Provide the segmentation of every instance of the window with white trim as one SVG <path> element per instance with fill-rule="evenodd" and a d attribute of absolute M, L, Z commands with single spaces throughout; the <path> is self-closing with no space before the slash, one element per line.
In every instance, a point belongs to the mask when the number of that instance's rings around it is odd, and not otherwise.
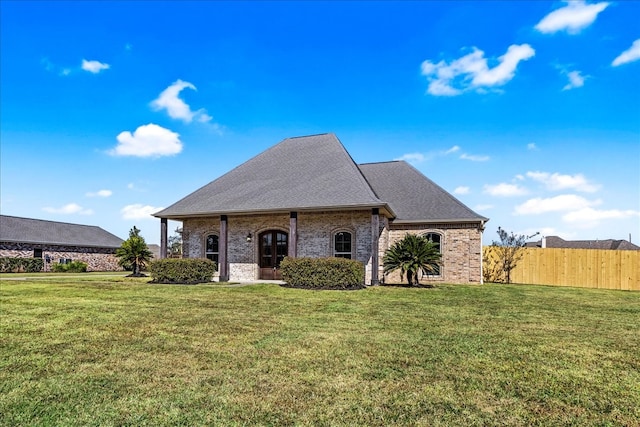
<path fill-rule="evenodd" d="M 334 251 L 333 256 L 336 257 L 351 259 L 352 257 L 352 233 L 345 231 L 339 231 L 334 234 L 333 243 L 335 244 L 333 245 Z"/>

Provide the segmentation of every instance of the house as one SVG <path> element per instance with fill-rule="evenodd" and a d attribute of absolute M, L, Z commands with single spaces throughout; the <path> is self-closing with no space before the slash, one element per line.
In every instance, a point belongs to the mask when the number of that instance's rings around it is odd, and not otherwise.
<path fill-rule="evenodd" d="M 45 260 L 45 271 L 49 270 L 51 263 L 67 263 L 71 261 L 81 261 L 87 263 L 87 271 L 115 271 L 120 270 L 115 253 L 116 249 L 120 247 L 123 240 L 99 227 L 95 226 L 75 224 L 3 215 L 0 215 L 0 257 L 41 258 Z"/>
<path fill-rule="evenodd" d="M 527 242 L 524 247 L 539 248 L 559 248 L 582 249 L 593 249 L 616 250 L 640 250 L 640 247 L 625 240 L 615 240 L 611 239 L 601 240 L 580 240 L 568 241 L 556 236 L 547 236 L 536 242 Z"/>
<path fill-rule="evenodd" d="M 399 277 L 383 277 L 382 259 L 386 249 L 409 233 L 425 235 L 439 245 L 443 262 L 439 271 L 426 280 L 459 283 L 481 283 L 482 234 L 487 217 L 481 217 L 403 160 L 357 165 L 334 133 L 285 139 L 277 144 L 154 215 L 161 219 L 161 258 L 167 255 L 167 220 L 183 221 L 183 257 L 212 259 L 218 263 L 220 280 L 264 280 L 281 278 L 278 267 L 284 257 L 325 257 L 332 256 L 356 259 L 365 265 L 366 283 L 376 284 L 382 281 L 399 281 Z"/>

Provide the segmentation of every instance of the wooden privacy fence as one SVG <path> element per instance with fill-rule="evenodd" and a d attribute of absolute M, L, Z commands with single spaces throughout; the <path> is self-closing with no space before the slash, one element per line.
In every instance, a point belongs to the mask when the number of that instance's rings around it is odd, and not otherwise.
<path fill-rule="evenodd" d="M 511 273 L 511 282 L 525 284 L 540 284 L 545 285 L 640 291 L 640 251 L 624 250 L 568 249 L 549 248 L 522 248 L 523 257 Z M 484 269 L 491 268 L 491 263 L 496 262 L 497 258 L 496 249 L 490 246 L 484 246 Z"/>

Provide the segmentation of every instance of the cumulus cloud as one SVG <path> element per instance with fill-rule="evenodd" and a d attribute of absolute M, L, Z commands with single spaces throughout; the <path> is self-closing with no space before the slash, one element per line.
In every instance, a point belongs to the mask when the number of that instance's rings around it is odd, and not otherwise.
<path fill-rule="evenodd" d="M 96 192 L 87 192 L 86 195 L 88 197 L 105 197 L 103 198 L 109 197 L 114 193 L 110 190 L 103 189 Z"/>
<path fill-rule="evenodd" d="M 569 194 L 546 198 L 541 198 L 539 197 L 527 200 L 526 202 L 515 207 L 514 213 L 518 215 L 537 215 L 552 212 L 573 211 L 582 209 L 600 204 L 601 200 L 589 200 L 581 196 Z"/>
<path fill-rule="evenodd" d="M 471 155 L 464 153 L 460 155 L 460 159 L 468 160 L 476 162 L 482 162 L 487 161 L 491 158 L 490 157 L 485 155 Z"/>
<path fill-rule="evenodd" d="M 496 185 L 485 185 L 483 192 L 492 196 L 503 197 L 508 197 L 519 196 L 529 194 L 526 188 L 521 187 L 516 184 L 501 183 Z"/>
<path fill-rule="evenodd" d="M 640 39 L 638 39 L 633 42 L 631 47 L 623 52 L 613 60 L 612 65 L 615 67 L 624 64 L 636 61 L 640 59 Z"/>
<path fill-rule="evenodd" d="M 121 209 L 122 217 L 123 219 L 130 220 L 155 219 L 152 214 L 161 210 L 165 208 L 160 207 L 156 207 L 148 205 L 136 204 L 132 204 L 126 206 Z"/>
<path fill-rule="evenodd" d="M 456 188 L 453 191 L 454 194 L 463 195 L 469 194 L 470 192 L 470 188 L 466 186 L 460 186 Z"/>
<path fill-rule="evenodd" d="M 423 154 L 419 153 L 407 153 L 398 158 L 394 159 L 395 160 L 402 160 L 412 164 L 415 164 L 423 162 L 425 160 L 425 156 Z"/>
<path fill-rule="evenodd" d="M 128 131 L 121 132 L 117 137 L 118 145 L 113 149 L 109 151 L 109 154 L 117 156 L 156 157 L 176 155 L 182 151 L 183 145 L 179 138 L 179 134 L 171 131 L 162 127 L 151 123 L 137 128 L 133 134 Z"/>
<path fill-rule="evenodd" d="M 421 72 L 429 80 L 428 93 L 435 96 L 454 96 L 473 89 L 480 90 L 484 88 L 490 88 L 504 85 L 514 77 L 516 69 L 520 61 L 527 60 L 535 55 L 535 50 L 527 44 L 509 46 L 506 53 L 498 58 L 498 64 L 492 68 L 489 68 L 488 61 L 484 56 L 484 52 L 474 47 L 472 52 L 449 63 L 442 61 L 434 63 L 426 59 L 421 66 Z"/>
<path fill-rule="evenodd" d="M 575 71 L 565 72 L 570 82 L 563 87 L 563 91 L 569 90 L 580 87 L 584 86 L 584 83 L 587 76 L 583 76 L 580 71 Z"/>
<path fill-rule="evenodd" d="M 45 207 L 42 209 L 46 212 L 54 214 L 69 214 L 92 215 L 94 212 L 90 209 L 86 209 L 75 203 L 70 203 L 66 205 L 59 208 L 49 207 Z"/>
<path fill-rule="evenodd" d="M 590 228 L 597 226 L 603 220 L 627 219 L 635 216 L 640 217 L 640 211 L 632 210 L 620 210 L 616 209 L 608 210 L 598 210 L 588 206 L 565 214 L 562 218 L 565 222 L 579 227 Z"/>
<path fill-rule="evenodd" d="M 208 122 L 212 120 L 211 116 L 207 114 L 205 109 L 201 109 L 196 111 L 192 111 L 189 105 L 184 102 L 179 96 L 181 91 L 186 88 L 194 90 L 197 90 L 193 84 L 178 79 L 178 80 L 165 89 L 157 98 L 151 102 L 151 106 L 155 111 L 166 110 L 171 118 L 183 120 L 184 122 L 189 123 L 195 119 L 200 122 Z"/>
<path fill-rule="evenodd" d="M 83 58 L 81 67 L 82 69 L 91 73 L 96 74 L 102 71 L 110 68 L 110 65 L 106 63 L 102 63 L 98 61 L 94 60 L 89 61 L 84 59 Z"/>
<path fill-rule="evenodd" d="M 454 145 L 454 146 L 444 152 L 445 155 L 451 154 L 459 151 L 460 149 L 461 148 L 457 145 Z"/>
<path fill-rule="evenodd" d="M 580 174 L 572 175 L 565 175 L 557 173 L 551 174 L 547 172 L 531 171 L 526 173 L 527 176 L 535 181 L 542 183 L 548 190 L 556 191 L 561 190 L 571 189 L 582 192 L 592 193 L 597 191 L 601 186 L 589 182 L 584 175 Z"/>
<path fill-rule="evenodd" d="M 488 204 L 478 204 L 480 205 L 476 205 L 473 209 L 474 211 L 479 212 L 489 210 L 493 208 L 495 206 Z"/>
<path fill-rule="evenodd" d="M 608 7 L 609 3 L 604 2 L 589 4 L 582 0 L 567 1 L 567 5 L 553 11 L 544 17 L 534 28 L 540 32 L 549 34 L 561 31 L 565 31 L 570 34 L 577 34 L 583 29 L 592 24 L 596 19 L 598 15 Z"/>

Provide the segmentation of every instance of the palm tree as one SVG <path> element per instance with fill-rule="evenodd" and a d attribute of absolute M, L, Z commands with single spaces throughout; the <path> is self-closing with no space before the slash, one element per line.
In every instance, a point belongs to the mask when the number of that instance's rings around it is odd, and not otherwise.
<path fill-rule="evenodd" d="M 406 272 L 407 278 L 408 285 L 419 285 L 419 272 L 425 274 L 430 273 L 437 273 L 439 268 L 441 256 L 439 249 L 434 243 L 425 237 L 412 234 L 407 234 L 403 239 L 397 242 L 390 248 L 385 253 L 383 260 L 384 273 L 386 274 L 400 269 L 401 280 Z"/>
<path fill-rule="evenodd" d="M 141 276 L 140 268 L 144 268 L 146 264 L 150 262 L 154 254 L 149 249 L 143 237 L 139 233 L 141 231 L 134 226 L 129 233 L 129 239 L 128 239 L 122 243 L 121 247 L 116 250 L 116 257 L 119 258 L 119 264 L 125 268 L 132 267 L 133 271 L 132 276 Z"/>

